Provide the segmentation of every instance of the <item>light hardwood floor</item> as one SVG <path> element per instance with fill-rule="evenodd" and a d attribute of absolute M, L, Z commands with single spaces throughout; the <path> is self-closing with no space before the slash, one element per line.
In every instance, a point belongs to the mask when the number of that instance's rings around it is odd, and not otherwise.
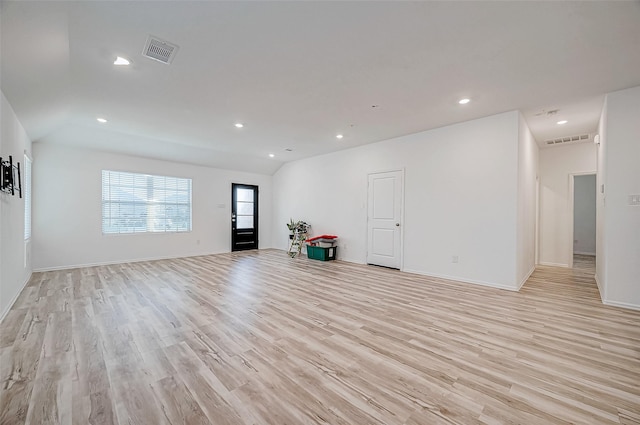
<path fill-rule="evenodd" d="M 338 262 L 319 262 L 304 258 L 290 259 L 283 251 L 269 250 L 36 273 L 0 327 L 1 425 L 12 424 L 410 424 L 640 424 L 640 312 L 602 306 L 592 276 L 577 269 L 539 267 L 519 293 L 418 276 L 381 268 Z"/>
<path fill-rule="evenodd" d="M 573 254 L 573 268 L 580 269 L 593 275 L 595 275 L 596 269 L 596 257 L 591 255 Z"/>

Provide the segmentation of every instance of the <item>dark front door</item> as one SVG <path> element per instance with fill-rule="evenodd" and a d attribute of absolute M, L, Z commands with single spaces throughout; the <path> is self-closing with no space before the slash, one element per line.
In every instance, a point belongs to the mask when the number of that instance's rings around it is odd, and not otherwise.
<path fill-rule="evenodd" d="M 232 216 L 231 220 L 232 234 L 232 251 L 236 251 L 254 249 L 258 249 L 258 186 L 232 183 Z"/>

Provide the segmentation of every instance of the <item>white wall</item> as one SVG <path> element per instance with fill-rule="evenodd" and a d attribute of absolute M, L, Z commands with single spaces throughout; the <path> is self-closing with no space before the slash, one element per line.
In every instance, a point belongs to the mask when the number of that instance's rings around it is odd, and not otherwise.
<path fill-rule="evenodd" d="M 404 270 L 517 290 L 519 283 L 516 274 L 516 232 L 517 210 L 519 113 L 514 111 L 393 139 L 378 143 L 285 164 L 274 176 L 274 246 L 283 249 L 287 248 L 288 232 L 285 224 L 290 218 L 305 220 L 312 224 L 314 234 L 333 233 L 340 237 L 338 256 L 343 260 L 364 263 L 366 259 L 367 175 L 372 172 L 405 169 Z M 452 255 L 458 255 L 459 263 L 451 263 Z"/>
<path fill-rule="evenodd" d="M 21 199 L 18 195 L 12 196 L 10 194 L 0 193 L 0 319 L 4 317 L 31 275 L 30 253 L 31 249 L 29 243 L 25 248 L 24 233 L 24 198 Z M 24 167 L 24 153 L 31 154 L 31 142 L 3 93 L 1 93 L 0 106 L 0 156 L 4 159 L 10 155 Z M 24 184 L 24 175 L 22 180 Z"/>
<path fill-rule="evenodd" d="M 33 147 L 34 155 L 33 192 L 33 254 L 35 270 L 72 267 L 83 265 L 131 261 L 143 259 L 189 256 L 225 252 L 230 251 L 230 207 L 232 182 L 258 185 L 260 189 L 259 196 L 259 236 L 260 248 L 271 247 L 271 213 L 272 209 L 271 176 L 238 172 L 87 150 L 35 143 Z M 192 178 L 192 232 L 185 233 L 118 235 L 103 235 L 101 229 L 101 173 L 103 169 Z"/>
<path fill-rule="evenodd" d="M 574 239 L 573 252 L 577 254 L 595 255 L 596 235 L 596 175 L 583 175 L 574 177 L 574 228 L 573 237 Z"/>
<path fill-rule="evenodd" d="M 604 208 L 606 256 L 605 278 L 603 283 L 605 287 L 604 303 L 640 309 L 640 206 L 629 206 L 629 195 L 640 195 L 640 86 L 608 94 L 606 104 L 606 119 L 605 170 L 606 174 Z"/>
<path fill-rule="evenodd" d="M 570 195 L 570 175 L 582 173 L 596 173 L 596 145 L 592 143 L 581 143 L 578 144 L 541 149 L 539 163 L 540 193 L 540 230 L 539 241 L 540 245 L 539 262 L 542 264 L 568 267 L 572 263 L 573 247 L 573 219 L 572 208 L 573 200 Z"/>
<path fill-rule="evenodd" d="M 536 182 L 538 170 L 538 162 L 539 148 L 523 116 L 519 113 L 518 158 L 518 207 L 517 230 L 517 281 L 520 288 L 535 269 L 536 209 Z"/>

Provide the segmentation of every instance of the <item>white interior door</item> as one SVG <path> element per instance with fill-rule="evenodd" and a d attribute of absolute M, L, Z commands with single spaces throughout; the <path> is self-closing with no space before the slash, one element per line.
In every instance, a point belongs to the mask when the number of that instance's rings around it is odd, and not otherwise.
<path fill-rule="evenodd" d="M 401 219 L 402 215 L 403 191 L 403 171 L 392 171 L 381 173 L 369 174 L 368 179 L 368 240 L 367 263 L 382 266 L 400 269 L 401 265 L 402 227 Z"/>

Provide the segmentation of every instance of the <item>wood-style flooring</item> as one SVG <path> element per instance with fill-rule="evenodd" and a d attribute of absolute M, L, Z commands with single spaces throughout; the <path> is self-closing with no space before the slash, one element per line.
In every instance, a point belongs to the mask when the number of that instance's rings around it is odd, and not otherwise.
<path fill-rule="evenodd" d="M 419 276 L 370 266 L 289 258 L 284 251 L 268 250 L 36 273 L 0 326 L 0 424 L 15 424 L 278 424 L 640 424 L 640 312 L 602 306 L 592 275 L 577 269 L 539 267 L 519 293 Z"/>
<path fill-rule="evenodd" d="M 596 269 L 596 257 L 592 255 L 574 254 L 573 257 L 573 268 L 580 269 L 593 275 L 595 275 Z"/>

